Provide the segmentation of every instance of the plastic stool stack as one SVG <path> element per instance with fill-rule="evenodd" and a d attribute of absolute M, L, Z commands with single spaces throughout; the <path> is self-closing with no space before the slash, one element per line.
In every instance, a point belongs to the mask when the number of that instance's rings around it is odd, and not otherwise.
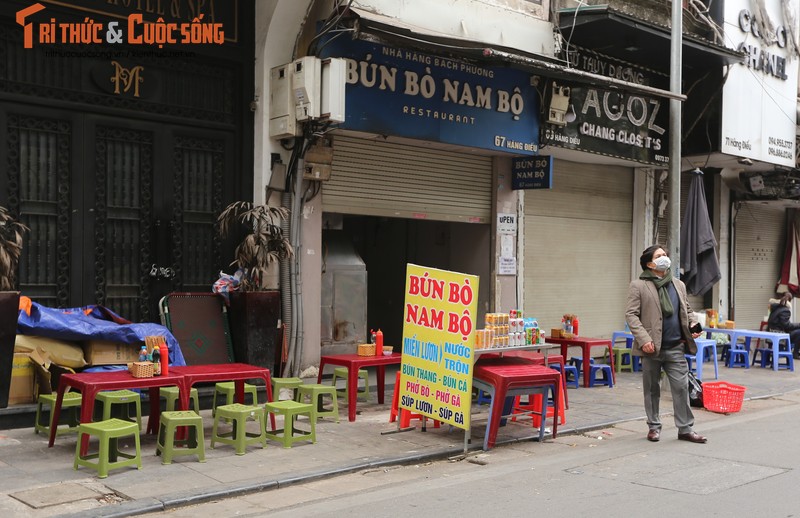
<path fill-rule="evenodd" d="M 162 464 L 171 464 L 173 457 L 181 455 L 197 455 L 199 462 L 204 463 L 205 459 L 203 420 L 199 413 L 191 411 L 166 411 L 161 413 L 159 430 L 156 448 L 156 455 L 162 455 Z M 184 439 L 175 439 L 176 431 L 179 426 L 187 426 L 189 430 L 188 437 Z"/>
<path fill-rule="evenodd" d="M 141 431 L 141 398 L 139 393 L 129 390 L 100 391 L 96 396 L 96 400 L 102 404 L 102 421 L 109 420 L 111 417 L 112 406 L 116 405 L 122 405 L 125 419 L 129 421 L 135 420 Z M 135 416 L 131 416 L 130 408 L 131 404 L 135 406 Z"/>
<path fill-rule="evenodd" d="M 290 448 L 296 441 L 311 441 L 312 444 L 316 442 L 316 419 L 314 415 L 314 405 L 310 403 L 302 403 L 290 400 L 281 400 L 283 401 L 268 402 L 265 406 L 265 410 L 267 414 L 279 414 L 283 416 L 283 428 L 265 433 L 267 438 L 282 443 L 284 448 Z M 301 415 L 305 415 L 309 417 L 310 431 L 306 431 L 296 428 L 296 418 Z"/>
<path fill-rule="evenodd" d="M 37 408 L 35 418 L 35 433 L 42 433 L 49 436 L 50 432 L 50 427 L 53 426 L 53 410 L 55 406 L 56 394 L 39 394 L 37 402 Z M 66 392 L 63 397 L 62 406 L 62 411 L 69 408 L 69 414 L 66 428 L 56 423 L 57 428 L 56 433 L 57 436 L 78 432 L 80 419 L 78 414 L 81 406 L 82 397 L 80 393 L 70 392 Z M 48 405 L 49 409 L 49 416 L 47 425 L 42 422 L 43 405 Z"/>
<path fill-rule="evenodd" d="M 213 450 L 216 442 L 234 446 L 236 455 L 245 455 L 247 445 L 260 444 L 262 448 L 266 447 L 266 416 L 264 408 L 259 406 L 234 403 L 217 407 L 213 423 L 210 446 Z M 222 433 L 219 429 L 220 421 L 227 421 L 232 422 L 232 431 Z M 247 432 L 246 425 L 248 421 L 256 421 L 259 433 Z"/>
<path fill-rule="evenodd" d="M 114 469 L 129 466 L 136 466 L 138 470 L 142 467 L 140 446 L 139 429 L 136 423 L 115 418 L 97 422 L 80 424 L 79 428 L 73 469 L 77 470 L 79 465 L 97 470 L 99 478 L 106 478 L 110 469 Z M 80 454 L 83 435 L 97 436 L 99 441 L 97 453 Z M 133 436 L 135 443 L 135 454 L 127 454 L 119 449 L 119 438 Z M 118 460 L 121 456 L 125 460 Z M 92 462 L 95 458 L 97 462 Z"/>

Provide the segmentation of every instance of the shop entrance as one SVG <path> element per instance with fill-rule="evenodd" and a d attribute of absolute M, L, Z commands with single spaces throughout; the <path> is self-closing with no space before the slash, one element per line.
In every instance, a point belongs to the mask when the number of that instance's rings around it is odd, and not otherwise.
<path fill-rule="evenodd" d="M 7 205 L 30 228 L 21 254 L 18 280 L 22 293 L 49 307 L 76 307 L 91 304 L 103 304 L 131 321 L 158 321 L 157 301 L 169 291 L 208 291 L 222 265 L 220 240 L 215 233 L 215 216 L 221 211 L 225 193 L 232 193 L 232 175 L 233 143 L 232 132 L 190 128 L 186 126 L 104 116 L 18 103 L 0 103 L 0 133 L 8 144 L 0 152 L 0 161 L 6 168 L 0 204 Z"/>
<path fill-rule="evenodd" d="M 367 272 L 367 330 L 379 328 L 384 332 L 384 344 L 393 346 L 398 350 L 402 341 L 406 263 L 460 272 L 480 276 L 477 322 L 482 322 L 489 305 L 491 264 L 490 244 L 491 226 L 487 224 L 474 224 L 381 217 L 326 214 L 323 220 L 323 228 L 338 228 L 352 240 L 354 249 L 365 263 Z"/>

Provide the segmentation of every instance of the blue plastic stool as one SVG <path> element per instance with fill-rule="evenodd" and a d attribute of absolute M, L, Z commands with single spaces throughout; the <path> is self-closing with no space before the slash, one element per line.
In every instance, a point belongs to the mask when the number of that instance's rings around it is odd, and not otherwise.
<path fill-rule="evenodd" d="M 794 372 L 793 357 L 793 351 L 785 351 L 781 350 L 778 354 L 778 369 L 787 369 Z M 773 351 L 770 349 L 756 349 L 754 353 L 753 364 L 754 366 L 756 359 L 756 354 L 761 353 L 759 364 L 761 368 L 772 367 L 772 359 Z M 785 363 L 781 363 L 781 358 L 787 359 Z"/>
<path fill-rule="evenodd" d="M 581 375 L 583 361 L 582 357 L 570 357 L 570 364 L 576 368 L 578 377 Z M 594 365 L 594 358 L 589 358 L 590 365 Z"/>
<path fill-rule="evenodd" d="M 575 388 L 579 388 L 579 379 L 578 370 L 575 365 L 569 364 L 571 365 L 564 365 L 564 370 L 562 374 L 565 378 L 565 386 L 572 386 Z M 561 371 L 561 365 L 557 363 L 555 364 L 550 364 L 549 367 L 553 369 Z"/>
<path fill-rule="evenodd" d="M 727 352 L 728 356 L 727 365 L 729 368 L 738 367 L 744 367 L 748 370 L 750 366 L 749 357 L 749 350 L 742 348 L 730 347 Z"/>
<path fill-rule="evenodd" d="M 605 385 L 613 389 L 613 376 L 610 365 L 604 364 L 591 364 L 590 366 L 589 387 L 593 387 L 596 385 Z M 597 379 L 597 374 L 601 373 L 601 379 Z"/>

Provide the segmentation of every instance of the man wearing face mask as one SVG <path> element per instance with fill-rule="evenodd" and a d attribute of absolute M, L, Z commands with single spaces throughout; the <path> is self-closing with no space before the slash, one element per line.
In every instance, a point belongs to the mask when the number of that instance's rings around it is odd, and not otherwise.
<path fill-rule="evenodd" d="M 632 281 L 629 287 L 626 314 L 626 320 L 634 338 L 633 355 L 642 357 L 644 405 L 649 429 L 647 440 L 659 442 L 662 425 L 659 413 L 661 371 L 665 372 L 669 380 L 672 395 L 675 425 L 678 429 L 678 439 L 698 443 L 706 443 L 707 439 L 693 431 L 694 417 L 690 406 L 688 387 L 688 367 L 684 354 L 696 354 L 695 338 L 699 336 L 702 329 L 694 317 L 688 301 L 684 283 L 672 277 L 671 262 L 662 245 L 654 245 L 647 248 L 640 257 L 640 264 L 643 271 L 637 280 Z"/>

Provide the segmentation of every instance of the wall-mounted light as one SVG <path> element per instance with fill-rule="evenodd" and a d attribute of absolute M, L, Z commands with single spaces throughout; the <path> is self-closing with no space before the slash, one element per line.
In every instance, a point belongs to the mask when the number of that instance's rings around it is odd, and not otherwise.
<path fill-rule="evenodd" d="M 561 126 L 565 126 L 567 122 L 566 117 L 567 111 L 570 105 L 569 104 L 570 88 L 566 86 L 559 86 L 557 83 L 553 82 L 552 87 L 552 91 L 548 113 L 548 122 L 555 125 Z"/>
<path fill-rule="evenodd" d="M 577 118 L 576 111 L 575 113 L 574 105 L 570 102 L 569 107 L 569 108 L 565 115 L 565 120 L 567 123 L 571 123 L 575 121 Z"/>

